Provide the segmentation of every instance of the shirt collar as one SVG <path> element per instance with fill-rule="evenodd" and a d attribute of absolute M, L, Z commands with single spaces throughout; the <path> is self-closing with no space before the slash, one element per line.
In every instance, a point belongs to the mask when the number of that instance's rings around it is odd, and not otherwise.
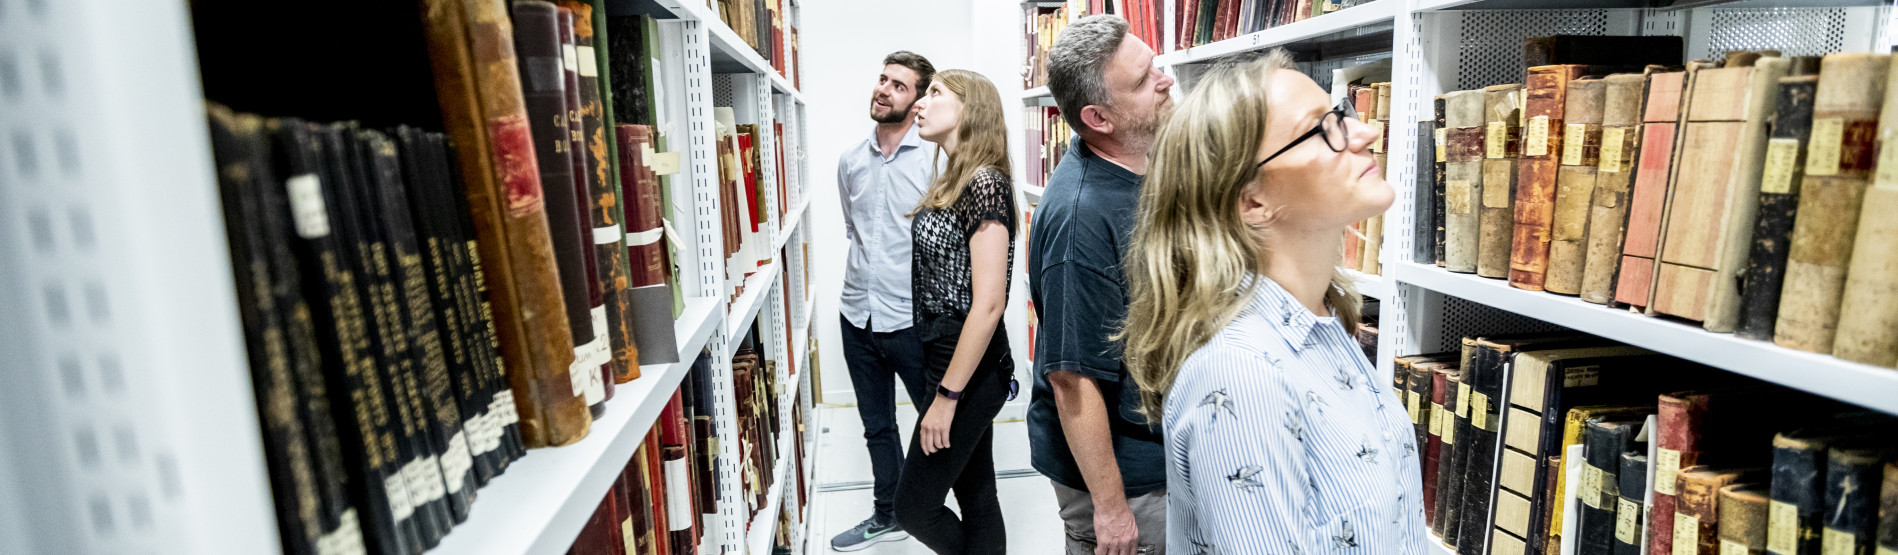
<path fill-rule="evenodd" d="M 896 151 L 898 155 L 906 150 L 923 146 L 925 142 L 920 138 L 918 126 L 912 123 L 907 130 Z M 882 153 L 874 125 L 872 131 L 866 142 L 866 147 L 876 156 L 882 159 Z"/>
<path fill-rule="evenodd" d="M 1241 315 L 1250 314 L 1262 319 L 1272 328 L 1281 334 L 1294 353 L 1317 344 L 1316 327 L 1325 320 L 1335 320 L 1334 317 L 1320 317 L 1315 315 L 1281 286 L 1269 278 L 1249 273 L 1241 283 L 1237 295 L 1243 295 L 1247 289 L 1253 290 L 1253 295 L 1247 307 L 1241 311 Z"/>
<path fill-rule="evenodd" d="M 1120 165 L 1100 156 L 1092 150 L 1082 138 L 1077 134 L 1070 139 L 1069 151 L 1077 154 L 1091 166 L 1109 174 L 1120 178 L 1127 183 L 1140 184 L 1144 177 L 1135 173 Z"/>

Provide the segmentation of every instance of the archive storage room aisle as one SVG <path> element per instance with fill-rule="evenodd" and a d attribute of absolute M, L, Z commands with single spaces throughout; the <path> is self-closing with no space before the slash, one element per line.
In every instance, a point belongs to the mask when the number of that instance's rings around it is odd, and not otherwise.
<path fill-rule="evenodd" d="M 1301 71 L 1380 136 L 1368 148 L 1396 195 L 1392 207 L 1347 231 L 1338 265 L 1365 301 L 1359 343 L 1413 423 L 1424 526 L 1405 528 L 1416 545 L 1354 545 L 1349 527 L 1324 535 L 1357 552 L 1443 555 L 1898 554 L 1898 63 L 1894 0 L 344 0 L 260 3 L 231 0 L 0 0 L 0 555 L 800 555 L 830 552 L 829 540 L 872 514 L 870 462 L 842 345 L 839 302 L 849 250 L 836 165 L 873 135 L 867 111 L 885 55 L 904 49 L 988 77 L 1002 97 L 1019 222 L 1005 325 L 1021 391 L 994 419 L 994 459 L 1011 553 L 1061 554 L 1065 538 L 1051 481 L 1031 468 L 1027 422 L 1037 324 L 1026 272 L 1028 227 L 1073 136 L 1047 88 L 1048 52 L 1062 28 L 1089 14 L 1121 15 L 1183 100 L 1209 69 L 1284 48 Z M 928 554 L 909 538 L 870 546 L 865 554 Z M 906 447 L 918 417 L 907 401 L 895 409 Z"/>

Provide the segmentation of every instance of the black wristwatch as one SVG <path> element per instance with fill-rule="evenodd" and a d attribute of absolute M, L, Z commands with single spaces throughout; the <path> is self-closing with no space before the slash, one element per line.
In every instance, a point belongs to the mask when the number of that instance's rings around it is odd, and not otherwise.
<path fill-rule="evenodd" d="M 962 393 L 961 391 L 956 391 L 950 390 L 940 384 L 938 386 L 937 393 L 947 399 L 952 400 L 958 400 Z"/>

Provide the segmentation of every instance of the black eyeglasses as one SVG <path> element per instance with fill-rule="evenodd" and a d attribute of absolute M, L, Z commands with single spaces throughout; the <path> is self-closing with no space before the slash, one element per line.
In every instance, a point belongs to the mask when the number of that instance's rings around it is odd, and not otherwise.
<path fill-rule="evenodd" d="M 1347 149 L 1349 138 L 1345 119 L 1357 119 L 1357 113 L 1347 101 L 1323 115 L 1317 125 L 1262 161 L 1255 165 L 1255 170 L 1298 145 L 1314 136 L 1322 137 L 1327 147 L 1336 152 L 1343 152 Z"/>

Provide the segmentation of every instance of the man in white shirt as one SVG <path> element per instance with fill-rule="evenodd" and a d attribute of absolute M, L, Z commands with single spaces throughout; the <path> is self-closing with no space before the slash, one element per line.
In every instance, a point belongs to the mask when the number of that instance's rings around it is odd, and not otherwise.
<path fill-rule="evenodd" d="M 929 393 L 921 373 L 924 363 L 921 342 L 912 326 L 911 253 L 911 217 L 934 176 L 934 145 L 919 138 L 911 105 L 927 90 L 935 71 L 927 58 L 904 50 L 887 55 L 870 102 L 870 116 L 876 123 L 873 134 L 865 141 L 846 150 L 838 162 L 838 184 L 847 234 L 851 244 L 840 302 L 842 346 L 854 389 L 874 474 L 875 513 L 869 518 L 832 539 L 832 549 L 852 552 L 880 542 L 905 539 L 909 536 L 894 521 L 893 499 L 905 452 L 895 418 L 894 381 L 899 375 L 911 400 L 919 406 Z"/>

